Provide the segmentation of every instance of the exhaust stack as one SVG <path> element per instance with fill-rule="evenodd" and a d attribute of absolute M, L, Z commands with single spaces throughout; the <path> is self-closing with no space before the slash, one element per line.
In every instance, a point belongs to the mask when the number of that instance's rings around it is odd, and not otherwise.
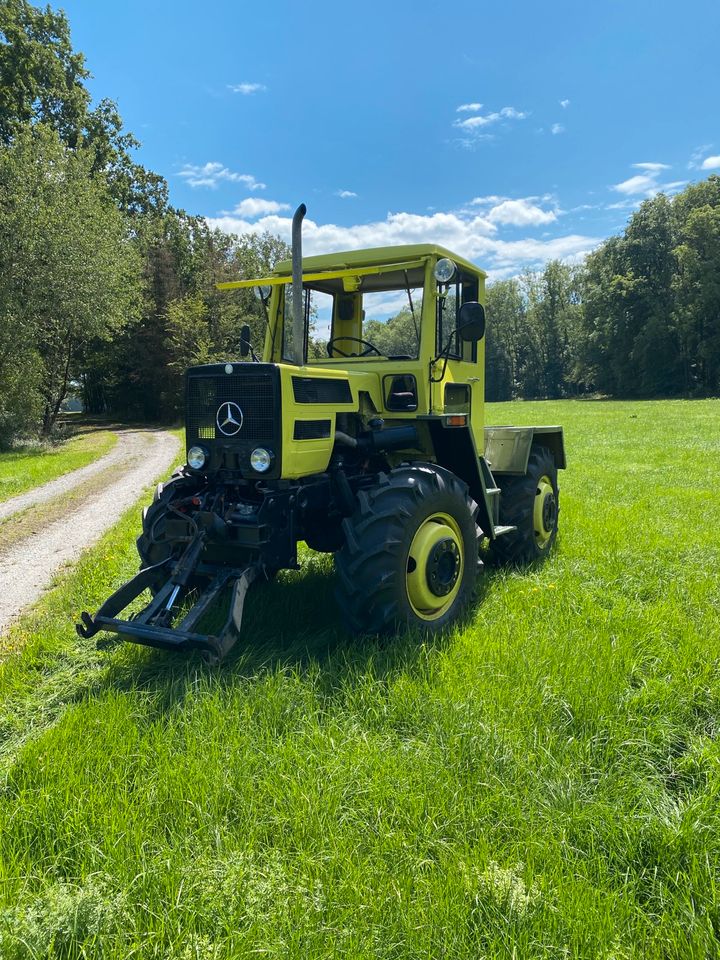
<path fill-rule="evenodd" d="M 307 211 L 306 206 L 303 202 L 295 211 L 292 222 L 292 295 L 293 317 L 293 343 L 295 359 L 299 366 L 304 364 L 304 327 L 302 277 L 302 222 Z"/>

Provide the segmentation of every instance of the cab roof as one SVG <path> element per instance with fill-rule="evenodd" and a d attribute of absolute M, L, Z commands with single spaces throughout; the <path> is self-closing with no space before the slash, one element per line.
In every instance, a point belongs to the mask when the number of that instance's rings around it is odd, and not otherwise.
<path fill-rule="evenodd" d="M 338 270 L 346 268 L 388 265 L 432 257 L 452 259 L 462 269 L 484 278 L 488 275 L 476 265 L 441 246 L 430 244 L 414 244 L 353 250 L 308 257 L 303 257 L 303 272 L 319 272 L 325 270 Z M 273 271 L 273 275 L 289 275 L 292 271 L 292 260 L 284 260 L 277 263 Z"/>

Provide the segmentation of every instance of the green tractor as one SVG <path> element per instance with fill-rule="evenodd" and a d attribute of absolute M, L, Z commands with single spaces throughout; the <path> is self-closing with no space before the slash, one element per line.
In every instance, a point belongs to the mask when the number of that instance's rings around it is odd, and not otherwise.
<path fill-rule="evenodd" d="M 138 643 L 169 649 L 200 649 L 211 662 L 222 659 L 239 636 L 245 594 L 252 583 L 298 567 L 297 542 L 334 554 L 339 612 L 352 631 L 375 634 L 410 626 L 433 632 L 452 624 L 470 602 L 482 564 L 481 543 L 500 561 L 522 564 L 545 559 L 555 543 L 558 521 L 558 469 L 566 467 L 562 427 L 484 427 L 484 273 L 469 261 L 431 244 L 360 250 L 302 259 L 301 245 L 302 204 L 293 217 L 292 261 L 280 262 L 270 276 L 219 284 L 220 289 L 255 288 L 266 309 L 267 325 L 261 360 L 251 346 L 247 326 L 241 332 L 240 358 L 189 368 L 186 383 L 187 463 L 157 489 L 154 501 L 143 513 L 139 573 L 111 596 L 93 617 L 84 612 L 77 631 L 86 638 L 104 629 Z M 221 627 L 204 633 L 203 624 L 223 596 L 228 613 Z M 140 595 L 151 598 L 137 610 Z"/>

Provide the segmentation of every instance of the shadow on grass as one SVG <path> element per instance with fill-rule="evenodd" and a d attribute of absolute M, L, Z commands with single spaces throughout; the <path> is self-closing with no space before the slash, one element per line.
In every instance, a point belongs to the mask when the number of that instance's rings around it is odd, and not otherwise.
<path fill-rule="evenodd" d="M 220 667 L 209 667 L 195 653 L 175 653 L 118 642 L 109 668 L 93 687 L 95 695 L 106 688 L 118 691 L 141 690 L 151 693 L 157 714 L 175 710 L 196 687 L 200 676 L 225 687 L 259 678 L 275 671 L 312 672 L 323 693 L 330 696 L 368 671 L 379 680 L 401 671 L 412 674 L 424 667 L 429 653 L 440 650 L 452 641 L 452 636 L 470 622 L 478 604 L 482 603 L 499 571 L 488 565 L 478 581 L 474 600 L 452 627 L 438 633 L 407 629 L 383 636 L 357 636 L 344 631 L 334 594 L 335 579 L 330 558 L 314 555 L 300 571 L 281 574 L 275 582 L 255 586 L 248 595 L 240 639 Z"/>

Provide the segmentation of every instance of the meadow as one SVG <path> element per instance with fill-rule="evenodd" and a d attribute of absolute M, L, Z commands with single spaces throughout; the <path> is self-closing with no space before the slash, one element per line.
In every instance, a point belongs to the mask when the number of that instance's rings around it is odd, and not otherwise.
<path fill-rule="evenodd" d="M 75 429 L 71 425 L 69 429 L 75 433 L 65 442 L 58 444 L 40 443 L 29 445 L 22 445 L 8 451 L 0 452 L 0 502 L 89 464 L 109 452 L 117 441 L 117 435 L 106 429 L 84 425 Z"/>
<path fill-rule="evenodd" d="M 243 638 L 228 664 L 212 670 L 197 660 L 115 643 L 102 650 L 74 635 L 73 621 L 136 569 L 137 509 L 126 516 L 0 644 L 0 957 L 5 958 L 193 958 L 468 958 L 706 958 L 720 954 L 720 579 L 720 400 L 639 402 L 561 401 L 489 405 L 488 423 L 563 423 L 569 467 L 560 477 L 561 532 L 551 561 L 532 571 L 487 569 L 468 620 L 440 640 L 404 634 L 381 641 L 347 636 L 339 628 L 332 598 L 332 560 L 308 551 L 303 571 L 285 574 L 249 595 Z"/>

